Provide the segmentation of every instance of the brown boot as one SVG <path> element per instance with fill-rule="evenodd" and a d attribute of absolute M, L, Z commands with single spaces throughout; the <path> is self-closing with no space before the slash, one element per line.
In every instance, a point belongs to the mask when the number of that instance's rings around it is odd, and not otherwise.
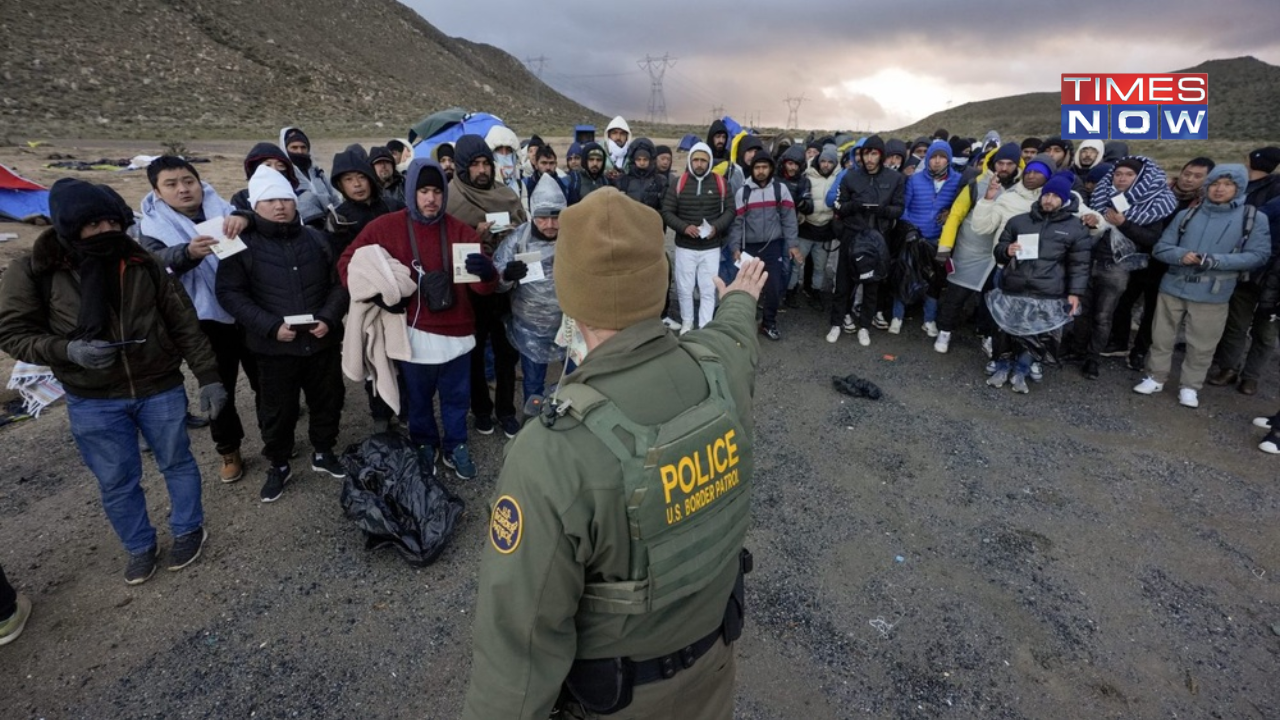
<path fill-rule="evenodd" d="M 1233 384 L 1238 380 L 1238 375 L 1237 371 L 1227 368 L 1223 368 L 1212 374 L 1207 378 L 1207 384 L 1214 386 L 1224 386 Z"/>
<path fill-rule="evenodd" d="M 1258 387 L 1257 381 L 1252 379 L 1242 379 L 1239 384 L 1238 391 L 1243 394 L 1249 396 L 1255 395 L 1257 393 Z"/>
<path fill-rule="evenodd" d="M 235 450 L 230 453 L 221 455 L 222 465 L 220 472 L 220 478 L 222 483 L 233 483 L 241 479 L 244 473 L 243 464 L 243 460 L 239 450 Z"/>

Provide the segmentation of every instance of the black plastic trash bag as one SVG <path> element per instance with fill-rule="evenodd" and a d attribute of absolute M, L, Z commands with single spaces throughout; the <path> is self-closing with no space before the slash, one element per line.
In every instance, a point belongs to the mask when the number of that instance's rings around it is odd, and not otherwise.
<path fill-rule="evenodd" d="M 424 474 L 419 466 L 417 449 L 404 437 L 395 433 L 380 433 L 347 448 L 341 459 L 347 473 L 340 500 L 345 515 L 367 535 L 366 549 L 392 546 L 412 566 L 425 566 L 436 560 L 450 541 L 458 520 L 464 509 L 464 502 L 446 489 L 433 474 Z"/>
<path fill-rule="evenodd" d="M 936 248 L 919 237 L 918 231 L 908 233 L 894 261 L 892 281 L 896 298 L 906 306 L 910 306 L 922 301 L 928 292 L 937 282 L 937 269 L 935 265 Z"/>

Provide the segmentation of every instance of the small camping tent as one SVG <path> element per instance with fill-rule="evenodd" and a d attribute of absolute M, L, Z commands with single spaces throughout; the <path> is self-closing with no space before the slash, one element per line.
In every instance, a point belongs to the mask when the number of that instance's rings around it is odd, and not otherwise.
<path fill-rule="evenodd" d="M 452 143 L 465 134 L 476 134 L 484 137 L 491 127 L 506 124 L 499 118 L 487 113 L 470 113 L 460 108 L 452 108 L 428 116 L 410 128 L 409 138 L 415 150 L 415 157 L 429 157 L 436 146 L 447 142 Z"/>
<path fill-rule="evenodd" d="M 6 166 L 0 164 L 0 218 L 32 223 L 49 220 L 49 193 L 47 189 L 18 175 Z"/>

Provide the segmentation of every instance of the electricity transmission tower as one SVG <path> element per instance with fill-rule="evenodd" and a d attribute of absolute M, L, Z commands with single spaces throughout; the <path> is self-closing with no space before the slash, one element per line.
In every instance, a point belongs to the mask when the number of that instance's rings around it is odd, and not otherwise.
<path fill-rule="evenodd" d="M 712 122 L 723 117 L 724 115 L 724 105 L 717 105 L 712 107 L 711 112 L 711 118 Z"/>
<path fill-rule="evenodd" d="M 542 72 L 548 60 L 543 54 L 535 58 L 533 57 L 526 57 L 524 61 L 527 68 L 540 80 L 542 80 Z M 535 97 L 537 102 L 541 105 L 542 97 L 542 93 L 541 82 L 535 86 Z"/>
<path fill-rule="evenodd" d="M 665 54 L 660 57 L 646 56 L 645 58 L 637 61 L 638 66 L 649 74 L 651 81 L 651 92 L 648 110 L 648 119 L 650 123 L 667 122 L 667 114 L 665 98 L 663 87 L 663 80 L 666 70 L 670 67 L 674 67 L 677 59 Z"/>
<path fill-rule="evenodd" d="M 798 119 L 798 112 L 801 105 L 806 98 L 803 95 L 797 98 L 793 97 L 788 97 L 783 101 L 788 105 L 789 111 L 787 122 L 785 129 L 793 130 L 798 128 L 799 124 Z"/>

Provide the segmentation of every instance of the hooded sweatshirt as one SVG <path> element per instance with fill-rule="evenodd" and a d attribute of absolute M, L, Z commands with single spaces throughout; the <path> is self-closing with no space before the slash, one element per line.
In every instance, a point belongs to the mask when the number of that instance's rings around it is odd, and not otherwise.
<path fill-rule="evenodd" d="M 294 189 L 297 199 L 297 212 L 303 223 L 312 226 L 323 225 L 326 212 L 325 206 L 311 189 L 309 183 L 304 186 L 299 178 L 297 170 L 287 154 L 277 145 L 265 141 L 255 145 L 247 155 L 244 164 L 246 181 L 252 177 L 258 166 L 268 158 L 279 160 L 287 167 L 284 174 Z M 249 200 L 248 187 L 234 194 L 231 201 L 234 208 L 251 213 L 255 210 Z"/>
<path fill-rule="evenodd" d="M 692 160 L 695 154 L 703 154 L 711 160 L 712 150 L 706 143 L 698 142 L 690 150 L 686 163 L 686 168 L 680 177 L 671 183 L 666 192 L 661 211 L 665 225 L 674 231 L 676 247 L 700 251 L 721 248 L 734 221 L 734 202 L 726 181 L 711 170 L 709 162 L 707 173 L 700 175 L 695 174 L 692 168 Z M 690 237 L 685 233 L 689 225 L 700 226 L 704 220 L 716 230 L 710 238 Z"/>
<path fill-rule="evenodd" d="M 298 178 L 300 184 L 315 194 L 322 208 L 326 208 L 336 205 L 340 201 L 338 193 L 334 190 L 322 169 L 314 161 L 311 151 L 310 141 L 308 138 L 308 154 L 304 156 L 288 155 L 289 159 L 301 172 Z M 294 129 L 301 133 L 301 129 L 294 126 L 288 126 L 280 129 L 280 148 L 287 148 L 285 139 Z"/>
<path fill-rule="evenodd" d="M 630 145 L 633 137 L 629 125 L 625 119 L 620 115 L 613 118 L 606 128 L 605 137 L 607 157 L 606 170 L 615 170 L 619 172 L 624 172 L 626 168 L 626 161 L 629 156 Z M 627 141 L 620 146 L 609 137 L 609 132 L 616 129 L 620 129 L 627 133 Z"/>
<path fill-rule="evenodd" d="M 332 167 L 335 184 L 343 201 L 336 209 L 333 217 L 331 234 L 336 255 L 340 255 L 370 221 L 376 218 L 404 207 L 402 198 L 388 198 L 384 196 L 375 173 L 360 145 L 353 145 L 335 155 Z M 370 196 L 363 201 L 356 201 L 346 197 L 342 190 L 341 176 L 348 173 L 363 174 L 370 183 Z"/>
<path fill-rule="evenodd" d="M 484 140 L 488 147 L 495 167 L 495 179 L 511 188 L 519 198 L 522 193 L 521 175 L 518 160 L 519 139 L 511 129 L 501 125 L 493 125 L 485 135 Z M 455 145 L 455 157 L 456 165 L 459 171 L 466 167 L 461 161 L 461 157 Z M 512 152 L 508 154 L 498 154 L 496 150 L 503 147 L 511 148 Z"/>
<path fill-rule="evenodd" d="M 782 185 L 779 192 L 772 186 L 779 181 L 772 176 L 762 187 L 753 178 L 748 179 L 743 189 L 734 195 L 736 217 L 730 231 L 727 247 L 734 252 L 745 249 L 749 245 L 757 245 L 777 241 L 783 243 L 783 255 L 792 248 L 798 247 L 798 226 L 794 203 L 786 186 Z"/>
<path fill-rule="evenodd" d="M 951 149 L 948 143 L 938 140 L 931 144 L 926 156 L 926 162 L 912 175 L 906 178 L 905 189 L 903 219 L 916 227 L 924 239 L 936 244 L 943 231 L 938 218 L 942 212 L 949 211 L 961 188 L 961 175 L 952 165 Z M 928 160 L 936 154 L 941 154 L 947 158 L 947 170 L 944 178 L 935 178 L 930 172 Z"/>
<path fill-rule="evenodd" d="M 455 144 L 455 158 L 458 170 L 449 185 L 447 212 L 474 229 L 486 221 L 486 214 L 507 212 L 514 227 L 527 221 L 527 214 L 518 194 L 495 178 L 483 187 L 478 187 L 471 182 L 467 169 L 476 158 L 483 157 L 493 160 L 492 149 L 477 135 L 462 135 Z M 491 255 L 496 248 L 497 240 L 487 229 L 478 235 L 486 253 Z"/>
<path fill-rule="evenodd" d="M 1073 158 L 1071 164 L 1073 171 L 1079 178 L 1087 175 L 1089 169 L 1103 162 L 1103 158 L 1105 151 L 1103 141 L 1094 139 L 1082 141 Z M 1089 147 L 1098 153 L 1091 165 L 1086 166 L 1081 163 L 1080 156 L 1081 152 Z"/>
<path fill-rule="evenodd" d="M 667 175 L 657 172 L 655 161 L 655 145 L 647 138 L 639 138 L 630 143 L 630 150 L 627 156 L 627 171 L 616 182 L 617 188 L 629 197 L 656 210 L 660 210 L 667 187 Z M 649 166 L 643 170 L 634 162 L 635 155 L 643 152 L 648 153 L 650 159 Z"/>
<path fill-rule="evenodd" d="M 557 242 L 540 234 L 533 222 L 529 221 L 518 228 L 500 244 L 494 258 L 499 277 L 517 255 L 537 252 L 540 256 L 540 264 L 546 279 L 537 281 L 522 280 L 514 283 L 499 279 L 498 291 L 511 294 L 511 314 L 504 318 L 508 335 L 514 347 L 523 355 L 538 363 L 548 363 L 564 359 L 564 350 L 554 342 L 561 325 L 563 314 L 557 299 L 554 278 L 554 259 Z M 545 207 L 563 211 L 566 202 L 554 178 L 544 173 L 531 193 L 531 207 Z"/>
<path fill-rule="evenodd" d="M 1153 252 L 1154 257 L 1170 266 L 1160 286 L 1160 292 L 1192 302 L 1220 304 L 1229 302 L 1240 273 L 1261 267 L 1267 262 L 1271 251 L 1271 232 L 1267 216 L 1260 212 L 1255 214 L 1254 225 L 1248 240 L 1238 253 L 1235 249 L 1243 235 L 1247 173 L 1242 164 L 1217 165 L 1208 175 L 1205 184 L 1206 189 L 1220 177 L 1229 176 L 1237 186 L 1235 196 L 1227 203 L 1213 203 L 1206 192 L 1204 201 L 1195 208 L 1180 211 L 1170 220 Z M 1182 265 L 1182 259 L 1190 251 L 1212 259 L 1212 270 L 1204 265 Z M 1179 228 L 1190 213 L 1184 232 L 1179 233 Z"/>
<path fill-rule="evenodd" d="M 458 179 L 445 184 L 443 171 L 436 162 L 428 158 L 414 158 L 406 172 L 405 208 L 374 219 L 340 257 L 337 264 L 338 273 L 344 285 L 347 281 L 347 268 L 354 253 L 361 247 L 375 244 L 384 248 L 392 258 L 410 268 L 415 268 L 415 256 L 410 240 L 410 222 L 424 272 L 451 271 L 452 244 L 481 242 L 473 228 L 446 211 L 428 218 L 419 211 L 416 200 L 419 175 L 424 172 L 435 173 L 444 193 L 442 207 L 449 208 L 453 188 Z M 457 338 L 473 336 L 475 323 L 470 293 L 454 285 L 454 305 L 447 310 L 438 313 L 430 311 L 417 292 L 409 297 L 404 316 L 409 327 L 427 333 Z M 468 284 L 467 288 L 480 295 L 491 295 L 497 287 L 497 278 L 489 281 Z M 483 144 L 479 136 L 463 136 L 473 138 Z"/>
<path fill-rule="evenodd" d="M 831 222 L 834 217 L 834 210 L 826 199 L 829 193 L 836 185 L 838 174 L 838 158 L 834 152 L 824 151 L 804 172 L 810 184 L 810 190 L 813 201 L 813 210 L 800 218 L 799 237 L 816 241 L 828 241 L 832 232 Z M 821 161 L 825 158 L 833 163 L 831 173 L 824 175 L 821 171 Z M 817 231 L 820 227 L 824 231 Z"/>
<path fill-rule="evenodd" d="M 805 159 L 805 149 L 803 145 L 796 144 L 788 148 L 782 155 L 777 165 L 776 178 L 785 184 L 793 198 L 798 216 L 803 216 L 812 213 L 814 209 L 814 198 L 811 184 L 805 172 L 808 165 Z M 789 160 L 797 164 L 796 175 L 788 177 L 785 172 L 784 163 Z"/>
<path fill-rule="evenodd" d="M 605 177 L 608 161 L 607 154 L 602 146 L 596 142 L 589 142 L 582 147 L 582 167 L 574 172 L 578 177 L 579 197 L 584 198 L 590 193 L 602 187 L 611 186 L 609 180 Z M 593 176 L 588 169 L 587 160 L 593 154 L 598 154 L 603 161 L 599 174 Z"/>
<path fill-rule="evenodd" d="M 705 145 L 712 150 L 712 166 L 713 168 L 720 163 L 728 160 L 730 151 L 729 134 L 727 126 L 722 119 L 715 119 L 710 126 L 706 138 Z M 722 133 L 726 135 L 726 142 L 723 148 L 716 150 L 713 140 L 714 136 Z"/>

